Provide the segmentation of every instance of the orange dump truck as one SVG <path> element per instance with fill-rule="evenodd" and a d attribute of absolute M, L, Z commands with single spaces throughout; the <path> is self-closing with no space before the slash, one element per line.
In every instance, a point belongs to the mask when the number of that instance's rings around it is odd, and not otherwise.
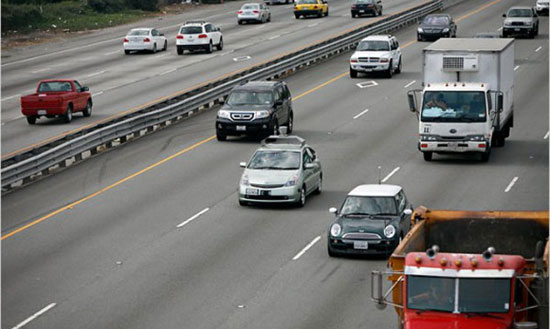
<path fill-rule="evenodd" d="M 398 328 L 413 329 L 447 328 L 452 329 L 548 328 L 548 267 L 549 247 L 548 243 L 549 211 L 460 211 L 434 210 L 419 206 L 410 218 L 414 225 L 392 254 L 388 262 L 389 272 L 372 271 L 372 299 L 380 310 L 387 305 L 394 306 L 398 316 Z M 385 274 L 391 282 L 391 287 L 383 287 Z"/>

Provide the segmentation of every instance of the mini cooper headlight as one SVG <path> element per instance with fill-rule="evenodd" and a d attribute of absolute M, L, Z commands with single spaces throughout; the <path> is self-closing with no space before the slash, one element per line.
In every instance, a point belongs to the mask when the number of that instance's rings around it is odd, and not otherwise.
<path fill-rule="evenodd" d="M 395 235 L 396 231 L 396 229 L 393 225 L 389 225 L 384 228 L 384 234 L 387 238 L 391 238 Z"/>
<path fill-rule="evenodd" d="M 335 237 L 339 236 L 342 230 L 340 225 L 337 223 L 336 223 L 331 226 L 330 232 L 333 237 Z"/>
<path fill-rule="evenodd" d="M 219 118 L 223 118 L 228 119 L 230 118 L 230 112 L 225 110 L 219 110 L 217 115 L 218 115 Z"/>
<path fill-rule="evenodd" d="M 256 117 L 257 119 L 266 118 L 270 116 L 270 115 L 269 111 L 265 110 L 261 110 L 263 111 L 259 111 L 256 113 Z"/>

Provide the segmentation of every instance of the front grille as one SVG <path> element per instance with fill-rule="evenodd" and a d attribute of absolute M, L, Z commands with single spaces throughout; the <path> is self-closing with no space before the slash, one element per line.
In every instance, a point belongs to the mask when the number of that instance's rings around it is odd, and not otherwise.
<path fill-rule="evenodd" d="M 442 30 L 440 29 L 424 29 L 424 32 L 429 33 L 441 33 Z"/>
<path fill-rule="evenodd" d="M 252 121 L 254 117 L 254 113 L 250 112 L 238 112 L 234 113 L 231 113 L 231 119 L 234 121 Z"/>
<path fill-rule="evenodd" d="M 379 58 L 377 57 L 359 57 L 358 60 L 360 62 L 368 63 L 369 62 L 373 63 L 374 62 L 379 62 Z"/>
<path fill-rule="evenodd" d="M 356 232 L 352 233 L 345 233 L 342 237 L 343 239 L 360 240 L 380 240 L 381 236 L 377 234 L 373 233 L 365 233 Z"/>
<path fill-rule="evenodd" d="M 518 21 L 511 22 L 511 25 L 514 26 L 521 26 L 526 25 L 526 23 L 519 21 Z"/>
<path fill-rule="evenodd" d="M 465 137 L 463 136 L 441 136 L 441 139 L 444 140 L 460 141 L 465 140 Z"/>
<path fill-rule="evenodd" d="M 257 184 L 251 183 L 249 184 L 253 187 L 262 188 L 280 188 L 284 186 L 284 184 Z"/>
<path fill-rule="evenodd" d="M 245 195 L 246 200 L 247 199 L 256 200 L 287 200 L 290 198 L 287 196 L 280 196 L 262 195 Z"/>

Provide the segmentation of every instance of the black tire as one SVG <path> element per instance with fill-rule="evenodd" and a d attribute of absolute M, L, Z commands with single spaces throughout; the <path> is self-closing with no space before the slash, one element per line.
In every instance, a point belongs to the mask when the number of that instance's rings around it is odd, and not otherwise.
<path fill-rule="evenodd" d="M 130 50 L 124 50 L 125 55 L 129 55 L 130 54 Z"/>
<path fill-rule="evenodd" d="M 324 17 L 324 12 L 323 14 L 322 9 L 317 15 L 318 18 Z"/>
<path fill-rule="evenodd" d="M 296 206 L 301 208 L 305 206 L 307 197 L 306 194 L 306 187 L 304 186 L 303 185 L 300 191 L 300 197 L 296 204 Z"/>
<path fill-rule="evenodd" d="M 505 137 L 504 132 L 496 132 L 494 135 L 493 145 L 496 147 L 503 147 L 505 144 Z"/>
<path fill-rule="evenodd" d="M 239 199 L 239 205 L 242 206 L 247 206 L 248 204 L 248 202 L 244 201 Z"/>
<path fill-rule="evenodd" d="M 217 131 L 216 136 L 217 140 L 220 141 L 226 141 L 227 137 L 227 136 L 222 134 L 218 132 Z"/>
<path fill-rule="evenodd" d="M 317 194 L 317 195 L 322 193 L 322 182 L 323 180 L 322 173 L 321 173 L 318 184 L 318 186 L 314 193 Z"/>
<path fill-rule="evenodd" d="M 295 15 L 295 19 L 299 19 L 300 17 L 300 15 L 296 14 Z"/>
<path fill-rule="evenodd" d="M 482 153 L 481 152 L 481 156 L 480 158 L 481 162 L 488 162 L 490 157 L 491 152 L 491 148 L 489 148 L 486 152 Z"/>
<path fill-rule="evenodd" d="M 280 134 L 279 130 L 279 126 L 278 121 L 275 117 L 275 120 L 273 124 L 272 123 L 272 128 L 273 128 L 271 132 L 273 133 L 269 135 L 278 135 Z"/>
<path fill-rule="evenodd" d="M 88 100 L 86 106 L 86 107 L 83 112 L 83 116 L 86 117 L 90 117 L 92 113 L 92 104 L 91 100 Z"/>
<path fill-rule="evenodd" d="M 223 49 L 223 38 L 220 38 L 220 42 L 219 43 L 216 47 L 218 51 L 224 50 Z"/>
<path fill-rule="evenodd" d="M 350 77 L 353 78 L 357 78 L 358 74 L 358 72 L 350 67 Z"/>
<path fill-rule="evenodd" d="M 238 25 L 242 25 L 244 23 L 240 20 L 238 20 Z"/>
<path fill-rule="evenodd" d="M 183 55 L 184 51 L 184 49 L 182 47 L 178 46 L 177 49 L 177 54 L 179 55 Z"/>
<path fill-rule="evenodd" d="M 338 255 L 337 253 L 333 251 L 330 247 L 330 245 L 327 245 L 327 250 L 329 257 L 337 257 Z"/>
<path fill-rule="evenodd" d="M 535 35 L 538 36 L 539 34 L 539 24 L 537 24 L 535 31 Z"/>
<path fill-rule="evenodd" d="M 428 162 L 431 161 L 432 161 L 433 153 L 434 152 L 423 152 L 423 156 L 424 160 Z"/>
<path fill-rule="evenodd" d="M 157 51 L 157 47 L 156 42 L 153 47 L 152 53 L 155 54 Z"/>
<path fill-rule="evenodd" d="M 267 22 L 271 22 L 271 15 L 270 13 L 267 19 Z M 288 4 L 288 1 L 287 2 Z"/>
<path fill-rule="evenodd" d="M 206 52 L 210 54 L 211 53 L 213 52 L 213 45 L 211 40 L 210 42 L 206 49 Z"/>
<path fill-rule="evenodd" d="M 28 123 L 28 124 L 33 125 L 36 123 L 37 117 L 33 116 L 27 116 L 26 119 Z"/>
<path fill-rule="evenodd" d="M 351 12 L 351 17 L 354 18 L 356 17 L 356 15 L 352 13 Z"/>
<path fill-rule="evenodd" d="M 163 46 L 163 51 L 167 51 L 167 40 L 165 40 L 164 47 Z"/>
<path fill-rule="evenodd" d="M 293 124 L 294 126 L 293 119 L 293 112 L 291 111 L 290 110 L 289 117 L 286 124 L 287 128 L 287 134 L 291 134 L 293 130 Z"/>
<path fill-rule="evenodd" d="M 63 116 L 64 122 L 66 123 L 70 123 L 72 120 L 73 108 L 72 104 L 69 104 L 65 113 Z"/>
<path fill-rule="evenodd" d="M 397 69 L 395 71 L 396 74 L 398 74 L 402 72 L 402 56 L 399 60 L 399 63 Z"/>
<path fill-rule="evenodd" d="M 325 17 L 328 17 L 329 15 L 329 11 L 327 8 L 327 11 L 325 15 Z"/>
<path fill-rule="evenodd" d="M 417 41 L 423 41 L 423 38 L 419 35 L 421 34 L 417 34 Z"/>
<path fill-rule="evenodd" d="M 392 78 L 393 74 L 393 63 L 394 62 L 390 61 L 388 69 L 386 72 L 386 77 L 390 79 Z"/>

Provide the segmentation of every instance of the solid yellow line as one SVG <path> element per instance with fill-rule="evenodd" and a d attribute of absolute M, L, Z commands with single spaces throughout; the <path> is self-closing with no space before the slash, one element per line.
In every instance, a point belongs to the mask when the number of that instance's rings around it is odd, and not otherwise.
<path fill-rule="evenodd" d="M 321 84 L 295 97 L 293 97 L 293 100 L 296 100 L 309 94 L 319 89 L 336 81 L 340 79 L 348 74 L 348 72 L 345 72 Z"/>
<path fill-rule="evenodd" d="M 116 187 L 121 184 L 130 180 L 138 176 L 151 170 L 156 167 L 181 155 L 187 152 L 196 148 L 201 145 L 214 139 L 216 137 L 215 135 L 207 138 L 174 154 L 159 161 L 129 176 L 95 192 L 87 196 L 69 204 L 50 213 L 11 232 L 2 236 L 1 241 L 20 232 L 58 214 L 64 211 L 80 204 Z"/>
<path fill-rule="evenodd" d="M 470 12 L 465 15 L 460 17 L 461 18 L 456 19 L 456 22 L 458 22 L 475 14 L 493 5 L 502 1 L 503 0 L 495 0 L 482 6 L 477 9 Z"/>

